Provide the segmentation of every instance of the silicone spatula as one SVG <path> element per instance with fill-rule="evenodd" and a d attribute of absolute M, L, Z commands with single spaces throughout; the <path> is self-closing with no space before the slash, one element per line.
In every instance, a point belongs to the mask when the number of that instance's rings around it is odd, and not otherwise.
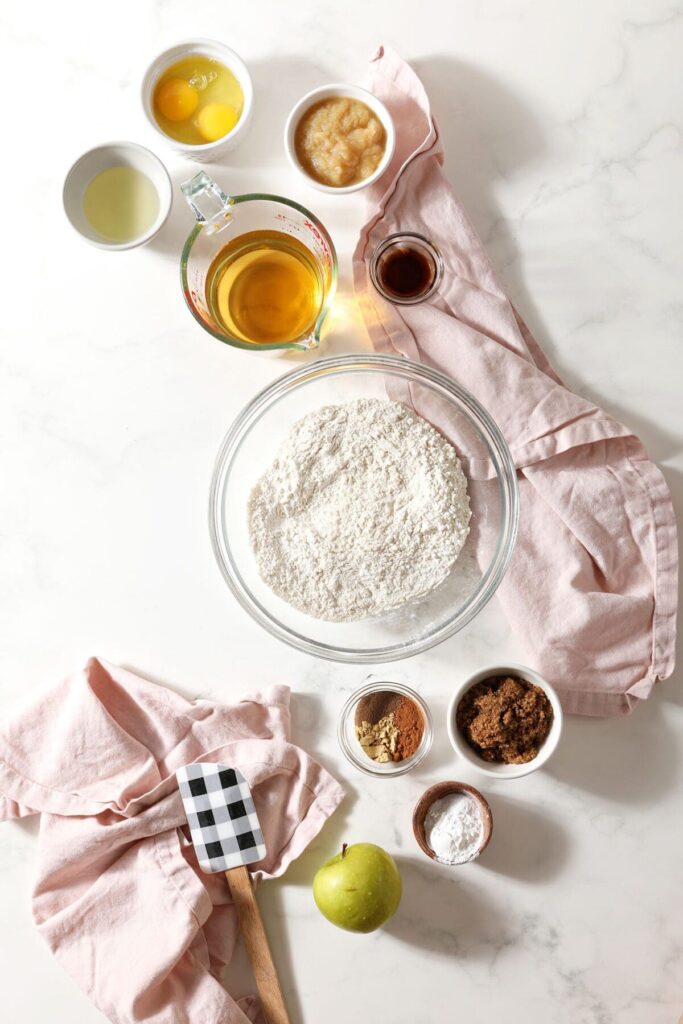
<path fill-rule="evenodd" d="M 237 769 L 215 763 L 195 763 L 179 769 L 176 774 L 192 840 L 200 867 L 207 873 L 225 872 L 228 881 L 257 985 L 264 1014 L 268 1024 L 289 1024 L 289 1018 L 258 906 L 256 902 L 247 866 L 265 858 L 266 847 L 248 783 Z"/>

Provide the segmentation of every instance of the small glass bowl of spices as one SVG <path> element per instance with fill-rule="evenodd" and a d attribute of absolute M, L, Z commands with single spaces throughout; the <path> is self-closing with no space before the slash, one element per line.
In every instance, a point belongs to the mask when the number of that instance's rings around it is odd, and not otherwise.
<path fill-rule="evenodd" d="M 463 782 L 445 781 L 430 787 L 422 796 L 415 808 L 413 816 L 413 829 L 416 840 L 423 853 L 432 860 L 451 866 L 466 864 L 476 859 L 487 846 L 491 838 L 493 825 L 491 809 L 487 801 L 477 789 Z"/>
<path fill-rule="evenodd" d="M 562 729 L 562 709 L 557 694 L 550 684 L 536 672 L 523 665 L 488 667 L 464 681 L 456 690 L 449 705 L 447 727 L 452 746 L 461 757 L 483 774 L 491 777 L 512 779 L 527 775 L 544 765 L 557 747 Z"/>
<path fill-rule="evenodd" d="M 371 279 L 377 291 L 390 302 L 400 305 L 410 305 L 425 301 L 437 291 L 444 273 L 444 263 L 440 252 L 430 240 L 418 233 L 404 232 L 389 235 L 377 245 L 370 260 L 369 269 Z"/>
<path fill-rule="evenodd" d="M 415 691 L 400 683 L 380 681 L 372 681 L 353 693 L 341 710 L 338 726 L 338 737 L 341 748 L 348 760 L 363 773 L 378 777 L 394 777 L 405 773 L 418 765 L 431 748 L 433 734 L 431 714 L 425 703 Z"/>

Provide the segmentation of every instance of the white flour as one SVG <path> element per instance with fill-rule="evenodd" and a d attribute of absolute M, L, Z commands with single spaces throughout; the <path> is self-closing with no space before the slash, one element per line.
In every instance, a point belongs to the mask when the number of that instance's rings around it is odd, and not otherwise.
<path fill-rule="evenodd" d="M 468 535 L 470 511 L 466 480 L 454 448 L 433 427 L 399 403 L 374 399 L 359 399 L 348 403 L 324 407 L 302 418 L 294 426 L 272 464 L 253 489 L 248 506 L 250 538 L 262 579 L 274 592 L 295 607 L 319 619 L 339 622 L 354 620 L 391 610 L 437 587 L 449 573 Z"/>
<path fill-rule="evenodd" d="M 484 836 L 484 827 L 482 815 L 478 804 L 472 796 L 465 792 L 454 792 L 434 802 L 430 807 L 425 818 L 425 836 L 427 843 L 441 862 L 453 865 L 465 863 L 475 857 L 479 852 Z"/>

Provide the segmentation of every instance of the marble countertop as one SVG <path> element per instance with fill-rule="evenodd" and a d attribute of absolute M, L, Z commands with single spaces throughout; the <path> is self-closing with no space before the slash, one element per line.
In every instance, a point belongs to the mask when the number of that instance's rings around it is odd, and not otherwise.
<path fill-rule="evenodd" d="M 409 827 L 413 805 L 427 784 L 449 777 L 480 781 L 453 758 L 445 733 L 445 708 L 456 681 L 488 662 L 524 658 L 495 601 L 462 633 L 429 653 L 381 671 L 415 685 L 429 702 L 439 728 L 432 753 L 419 771 L 391 784 L 352 774 L 336 746 L 335 725 L 340 704 L 366 676 L 364 668 L 319 662 L 267 637 L 233 601 L 214 563 L 207 536 L 206 507 L 212 463 L 223 434 L 250 395 L 297 362 L 229 350 L 200 330 L 185 310 L 178 282 L 178 252 L 192 221 L 177 189 L 172 216 L 160 236 L 144 250 L 112 255 L 90 248 L 71 231 L 61 210 L 61 183 L 71 161 L 89 146 L 118 137 L 148 144 L 166 160 L 176 186 L 197 169 L 159 146 L 141 114 L 137 83 L 148 60 L 166 44 L 191 35 L 222 38 L 249 62 L 256 86 L 255 123 L 240 149 L 209 170 L 229 192 L 275 190 L 311 206 L 329 227 L 342 257 L 341 294 L 322 353 L 364 350 L 369 346 L 351 298 L 349 256 L 362 218 L 363 200 L 313 193 L 288 170 L 280 136 L 286 112 L 304 91 L 330 80 L 364 81 L 367 61 L 379 42 L 391 43 L 416 65 L 429 91 L 445 140 L 450 175 L 515 302 L 567 382 L 636 429 L 667 476 L 678 509 L 683 508 L 683 345 L 681 339 L 681 78 L 683 7 L 677 0 L 602 0 L 597 4 L 533 0 L 443 0 L 420 6 L 394 0 L 235 4 L 130 3 L 104 9 L 78 0 L 65 4 L 6 5 L 2 15 L 2 70 L 14 92 L 5 114 L 4 202 L 12 233 L 2 250 L 5 287 L 0 365 L 0 713 L 4 719 L 36 691 L 96 654 L 191 694 L 230 699 L 259 684 L 280 680 L 293 686 L 294 738 L 348 785 L 349 797 L 308 852 L 260 896 L 295 1024 L 486 1022 L 524 1024 L 674 1024 L 683 1010 L 682 869 L 683 692 L 679 673 L 631 716 L 616 720 L 569 719 L 559 751 L 546 769 L 514 783 L 481 783 L 494 809 L 495 839 L 479 863 L 455 870 L 431 865 L 416 847 Z M 36 826 L 28 822 L 0 828 L 0 980 L 4 1019 L 30 1024 L 104 1020 L 52 959 L 33 927 L 29 904 Z M 317 914 L 309 888 L 315 868 L 344 841 L 376 841 L 398 857 L 406 884 L 403 905 L 387 928 L 365 938 L 337 931 Z M 233 990 L 250 991 L 241 954 L 230 972 Z"/>

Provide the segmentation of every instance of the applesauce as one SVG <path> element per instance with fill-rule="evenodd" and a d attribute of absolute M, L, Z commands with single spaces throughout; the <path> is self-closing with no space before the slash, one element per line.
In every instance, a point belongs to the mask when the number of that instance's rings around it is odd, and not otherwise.
<path fill-rule="evenodd" d="M 379 117 L 363 102 L 347 96 L 332 96 L 315 103 L 303 114 L 296 128 L 294 144 L 298 160 L 307 173 L 319 183 L 333 187 L 343 187 L 356 184 L 372 175 L 380 164 L 386 148 L 386 131 Z"/>

